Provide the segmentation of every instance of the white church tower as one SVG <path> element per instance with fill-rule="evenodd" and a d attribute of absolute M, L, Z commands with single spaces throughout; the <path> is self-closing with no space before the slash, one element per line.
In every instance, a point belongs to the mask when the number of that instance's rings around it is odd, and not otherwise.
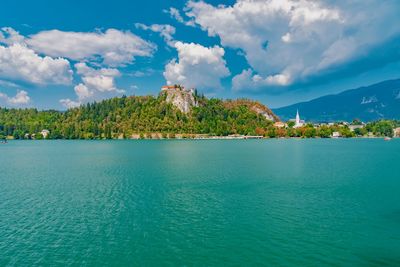
<path fill-rule="evenodd" d="M 300 122 L 300 118 L 298 108 L 297 110 L 295 122 L 295 125 L 298 126 L 299 126 Z"/>
<path fill-rule="evenodd" d="M 302 127 L 304 125 L 304 121 L 300 119 L 300 117 L 298 109 L 297 110 L 295 122 L 295 124 L 294 128 Z"/>

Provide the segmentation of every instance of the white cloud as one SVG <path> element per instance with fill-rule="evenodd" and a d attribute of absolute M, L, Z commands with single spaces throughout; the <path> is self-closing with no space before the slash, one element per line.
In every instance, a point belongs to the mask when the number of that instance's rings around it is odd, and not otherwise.
<path fill-rule="evenodd" d="M 43 85 L 48 84 L 70 84 L 72 80 L 72 72 L 68 60 L 61 58 L 54 59 L 48 56 L 42 57 L 37 54 L 31 49 L 21 44 L 13 44 L 7 47 L 0 45 L 0 78 L 8 80 L 22 80 L 31 83 Z"/>
<path fill-rule="evenodd" d="M 190 20 L 188 21 L 184 20 L 178 9 L 172 7 L 171 6 L 169 10 L 163 10 L 163 12 L 169 14 L 171 18 L 175 19 L 177 21 L 186 25 L 187 26 L 195 26 L 195 25 L 194 21 Z"/>
<path fill-rule="evenodd" d="M 223 48 L 216 46 L 208 48 L 198 44 L 188 43 L 176 42 L 175 47 L 178 52 L 178 61 L 175 59 L 169 62 L 165 67 L 164 76 L 168 84 L 181 84 L 187 87 L 193 87 L 201 89 L 216 89 L 221 88 L 220 79 L 231 74 L 226 66 L 226 63 L 223 57 L 225 52 Z"/>
<path fill-rule="evenodd" d="M 232 82 L 232 88 L 237 91 L 244 90 L 257 90 L 263 87 L 268 86 L 276 86 L 274 87 L 290 85 L 291 79 L 290 74 L 277 74 L 268 76 L 265 78 L 259 75 L 254 73 L 251 69 L 247 69 L 242 71 L 241 73 L 233 77 Z"/>
<path fill-rule="evenodd" d="M 89 90 L 89 88 L 84 84 L 81 83 L 74 87 L 74 90 L 77 96 L 79 101 L 83 101 L 83 100 L 92 96 L 93 95 L 93 91 Z"/>
<path fill-rule="evenodd" d="M 65 99 L 59 100 L 65 107 L 74 107 L 88 101 L 99 100 L 126 92 L 116 86 L 116 78 L 122 75 L 116 67 L 122 67 L 132 63 L 136 57 L 151 57 L 156 49 L 155 45 L 146 41 L 129 31 L 121 31 L 114 29 L 109 29 L 104 32 L 67 32 L 56 30 L 44 31 L 28 36 L 23 36 L 10 27 L 0 28 L 0 84 L 22 81 L 40 85 L 55 84 L 72 84 L 73 75 L 68 59 L 81 62 L 75 64 L 76 74 L 80 76 L 81 82 L 73 88 L 78 100 Z M 169 25 L 161 25 L 155 24 L 148 27 L 142 24 L 138 27 L 157 32 L 171 45 L 173 44 L 173 36 L 175 28 Z M 19 101 L 10 97 L 9 101 Z M 99 67 L 104 65 L 109 67 Z"/>
<path fill-rule="evenodd" d="M 0 43 L 11 45 L 17 43 L 23 43 L 25 38 L 12 28 L 10 27 L 2 27 L 0 33 Z"/>
<path fill-rule="evenodd" d="M 238 0 L 233 6 L 214 6 L 201 1 L 189 1 L 186 7 L 186 15 L 191 19 L 211 36 L 219 36 L 222 45 L 242 50 L 251 68 L 263 78 L 261 83 L 282 84 L 298 82 L 328 70 L 334 70 L 341 65 L 371 54 L 367 53 L 400 33 L 400 18 L 398 14 L 399 6 L 398 1 L 391 0 L 382 2 L 377 0 L 355 1 L 321 1 L 299 0 Z M 249 79 L 258 81 L 260 77 L 256 76 Z M 236 80 L 248 74 L 247 72 L 240 76 Z"/>
<path fill-rule="evenodd" d="M 9 104 L 15 106 L 25 105 L 29 103 L 30 101 L 30 97 L 29 97 L 27 92 L 23 90 L 18 90 L 20 91 L 17 91 L 16 95 L 12 97 L 9 97 L 9 96 L 5 94 L 0 92 L 0 98 L 5 100 L 7 104 Z"/>
<path fill-rule="evenodd" d="M 129 31 L 121 31 L 114 29 L 109 29 L 104 32 L 66 32 L 57 30 L 43 31 L 26 38 L 25 42 L 34 50 L 47 55 L 55 57 L 65 57 L 76 61 L 87 60 L 97 61 L 100 59 L 103 64 L 111 66 L 121 66 L 132 63 L 137 56 L 150 57 L 156 49 L 155 45 L 146 41 Z"/>
<path fill-rule="evenodd" d="M 88 88 L 102 92 L 110 92 L 114 91 L 116 92 L 123 91 L 117 88 L 115 82 L 115 78 L 121 76 L 120 72 L 116 69 L 112 68 L 107 68 L 95 69 L 88 66 L 84 63 L 76 63 L 75 67 L 77 71 L 77 74 L 81 75 L 82 80 Z"/>
<path fill-rule="evenodd" d="M 23 90 L 19 91 L 18 91 L 16 95 L 13 97 L 9 98 L 9 103 L 16 105 L 28 104 L 30 101 L 30 97 L 29 97 L 27 92 Z"/>
<path fill-rule="evenodd" d="M 2 80 L 0 80 L 0 86 L 8 87 L 13 88 L 15 88 L 20 87 L 15 83 L 11 82 Z"/>
<path fill-rule="evenodd" d="M 73 108 L 78 107 L 82 104 L 80 102 L 71 100 L 72 99 L 66 98 L 68 99 L 61 99 L 59 102 L 65 107 L 69 109 L 69 108 Z"/>
<path fill-rule="evenodd" d="M 160 35 L 169 46 L 174 47 L 175 42 L 173 36 L 174 35 L 176 31 L 175 27 L 172 26 L 167 24 L 153 24 L 149 26 L 140 23 L 136 23 L 135 26 L 140 29 L 147 30 L 148 30 L 159 33 Z"/>
<path fill-rule="evenodd" d="M 126 74 L 133 77 L 137 77 L 139 78 L 144 77 L 151 76 L 156 73 L 161 71 L 150 68 L 145 68 L 145 69 L 134 71 L 131 73 Z"/>
<path fill-rule="evenodd" d="M 61 99 L 60 102 L 64 107 L 71 108 L 76 107 L 84 103 L 95 100 L 100 100 L 120 94 L 124 93 L 125 91 L 121 89 L 117 88 L 115 78 L 121 76 L 120 72 L 116 69 L 112 68 L 103 68 L 97 69 L 90 67 L 85 63 L 80 62 L 80 63 L 75 64 L 76 73 L 81 76 L 82 83 L 80 83 L 74 87 L 75 94 L 77 95 L 77 100 L 65 99 Z"/>
<path fill-rule="evenodd" d="M 291 40 L 291 34 L 289 33 L 287 33 L 281 37 L 282 41 L 286 43 L 289 43 Z"/>

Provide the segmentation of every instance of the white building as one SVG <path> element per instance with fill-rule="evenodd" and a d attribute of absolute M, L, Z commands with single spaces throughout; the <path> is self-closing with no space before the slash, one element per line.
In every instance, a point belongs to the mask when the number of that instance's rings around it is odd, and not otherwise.
<path fill-rule="evenodd" d="M 46 129 L 44 129 L 41 131 L 41 135 L 42 135 L 44 139 L 47 139 L 48 135 L 49 135 L 50 131 Z"/>
<path fill-rule="evenodd" d="M 396 128 L 394 130 L 394 136 L 396 137 L 400 137 L 400 127 Z"/>
<path fill-rule="evenodd" d="M 360 129 L 364 128 L 365 125 L 363 124 L 359 125 L 349 125 L 349 128 L 351 132 L 354 132 L 355 129 Z"/>
<path fill-rule="evenodd" d="M 298 128 L 303 126 L 305 125 L 305 121 L 300 119 L 299 111 L 297 110 L 295 122 L 294 128 Z"/>

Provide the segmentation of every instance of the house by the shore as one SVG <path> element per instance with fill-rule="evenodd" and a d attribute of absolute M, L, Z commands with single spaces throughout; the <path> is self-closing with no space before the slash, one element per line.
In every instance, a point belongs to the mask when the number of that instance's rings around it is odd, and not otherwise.
<path fill-rule="evenodd" d="M 274 127 L 279 128 L 283 128 L 287 127 L 287 124 L 280 121 L 274 123 Z"/>
<path fill-rule="evenodd" d="M 396 128 L 394 130 L 394 137 L 400 137 L 400 127 Z"/>
<path fill-rule="evenodd" d="M 354 132 L 354 130 L 359 129 L 361 129 L 365 127 L 365 124 L 362 124 L 358 125 L 348 125 L 349 128 L 351 132 Z"/>
<path fill-rule="evenodd" d="M 50 133 L 50 131 L 46 129 L 44 129 L 40 132 L 44 139 L 47 139 Z"/>

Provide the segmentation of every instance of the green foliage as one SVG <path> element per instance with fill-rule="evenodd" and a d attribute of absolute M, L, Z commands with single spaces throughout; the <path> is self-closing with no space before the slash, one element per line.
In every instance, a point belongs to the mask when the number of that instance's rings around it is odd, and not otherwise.
<path fill-rule="evenodd" d="M 304 133 L 304 137 L 308 138 L 312 138 L 316 137 L 316 133 L 317 133 L 316 129 L 311 125 L 312 126 L 308 125 L 305 129 Z"/>
<path fill-rule="evenodd" d="M 287 124 L 289 128 L 293 128 L 295 126 L 295 122 L 293 121 L 288 121 Z"/>
<path fill-rule="evenodd" d="M 317 131 L 317 136 L 320 136 L 322 138 L 329 138 L 332 134 L 333 131 L 332 130 L 330 127 L 324 125 L 324 126 L 319 127 Z"/>
<path fill-rule="evenodd" d="M 381 136 L 393 137 L 394 133 L 393 128 L 398 126 L 396 125 L 398 125 L 396 121 L 381 120 L 379 121 L 367 124 L 367 127 L 366 127 L 368 131 L 373 133 L 374 135 Z"/>
<path fill-rule="evenodd" d="M 0 139 L 5 138 L 23 139 L 30 138 L 39 139 L 44 138 L 40 132 L 44 129 L 50 130 L 47 139 L 104 139 L 129 138 L 133 135 L 143 138 L 174 138 L 178 136 L 184 138 L 193 138 L 194 134 L 201 134 L 213 136 L 226 136 L 232 134 L 265 136 L 270 138 L 289 137 L 295 137 L 312 138 L 316 137 L 329 138 L 333 132 L 338 132 L 344 137 L 365 136 L 370 133 L 379 136 L 393 136 L 393 128 L 400 126 L 400 122 L 384 120 L 369 123 L 364 127 L 350 131 L 349 127 L 343 123 L 332 125 L 315 126 L 311 124 L 298 128 L 293 128 L 295 122 L 288 122 L 288 128 L 277 128 L 262 115 L 254 110 L 263 110 L 263 106 L 259 103 L 245 99 L 233 100 L 208 99 L 201 95 L 194 95 L 200 106 L 192 108 L 190 114 L 185 114 L 171 104 L 166 102 L 165 94 L 158 97 L 149 96 L 113 98 L 96 103 L 87 104 L 64 112 L 51 110 L 47 111 L 39 111 L 35 109 L 14 109 L 0 108 Z M 352 124 L 361 126 L 361 121 L 355 120 Z M 270 112 L 265 106 L 264 111 Z"/>
<path fill-rule="evenodd" d="M 184 114 L 171 104 L 165 101 L 165 96 L 156 97 L 151 96 L 114 98 L 95 103 L 87 104 L 80 107 L 71 109 L 65 112 L 53 111 L 39 111 L 35 109 L 10 109 L 0 108 L 0 134 L 13 136 L 17 139 L 23 139 L 26 134 L 33 134 L 37 136 L 44 128 L 50 131 L 49 139 L 110 139 L 122 136 L 129 138 L 132 134 L 140 133 L 140 138 L 151 137 L 148 133 L 163 133 L 162 137 L 169 136 L 173 138 L 177 134 L 204 134 L 220 136 L 225 136 L 231 134 L 237 134 L 255 135 L 257 129 L 264 129 L 272 124 L 266 118 L 258 114 L 245 105 L 236 105 L 228 107 L 224 101 L 217 99 L 207 99 L 203 96 L 195 96 L 200 103 L 199 107 L 195 107 L 190 114 Z"/>
<path fill-rule="evenodd" d="M 354 129 L 354 134 L 357 136 L 364 136 L 368 134 L 368 132 L 366 128 L 358 128 Z"/>

